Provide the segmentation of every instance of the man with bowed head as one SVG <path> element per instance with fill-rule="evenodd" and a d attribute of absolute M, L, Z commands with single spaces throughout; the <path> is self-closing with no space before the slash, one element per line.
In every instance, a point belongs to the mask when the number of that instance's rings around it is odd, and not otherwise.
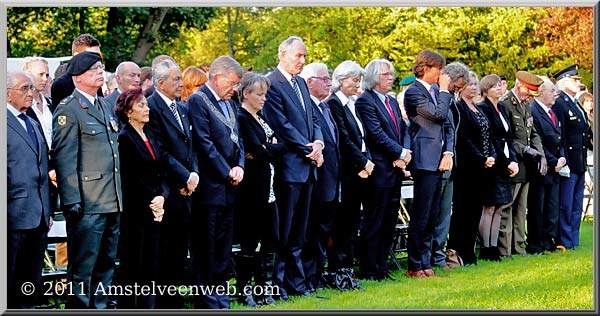
<path fill-rule="evenodd" d="M 62 210 L 67 222 L 67 240 L 68 262 L 67 279 L 71 285 L 73 294 L 67 297 L 67 308 L 95 308 L 102 309 L 107 307 L 107 288 L 111 285 L 114 269 L 119 234 L 120 214 L 122 210 L 120 169 L 117 144 L 118 124 L 112 110 L 96 94 L 104 81 L 102 60 L 100 54 L 93 52 L 82 52 L 72 57 L 67 71 L 71 76 L 75 86 L 73 93 L 59 104 L 54 114 L 53 123 L 53 148 L 52 157 L 56 164 L 56 171 Z"/>

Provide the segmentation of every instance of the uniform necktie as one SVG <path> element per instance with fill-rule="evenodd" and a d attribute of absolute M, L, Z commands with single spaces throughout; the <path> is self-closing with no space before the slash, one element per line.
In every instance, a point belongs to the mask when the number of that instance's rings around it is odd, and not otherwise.
<path fill-rule="evenodd" d="M 429 90 L 429 92 L 433 100 L 435 105 L 437 105 L 437 100 L 435 95 L 435 91 L 432 85 Z"/>
<path fill-rule="evenodd" d="M 389 112 L 395 127 L 397 133 L 399 133 L 399 130 L 395 115 L 394 114 L 393 110 L 390 104 L 387 96 L 385 96 L 385 104 Z"/>
<path fill-rule="evenodd" d="M 336 137 L 335 126 L 333 122 L 328 104 L 324 102 L 320 102 L 319 106 L 320 106 L 321 109 L 325 120 L 331 133 L 334 143 L 337 143 Z"/>
<path fill-rule="evenodd" d="M 95 98 L 94 101 L 94 103 L 96 107 L 100 114 L 104 117 L 104 113 L 100 100 L 97 98 Z"/>
<path fill-rule="evenodd" d="M 175 102 L 172 102 L 169 107 L 182 131 L 183 131 L 183 126 L 180 118 L 178 114 L 177 108 Z"/>
<path fill-rule="evenodd" d="M 218 103 L 223 113 L 224 116 L 228 121 L 230 118 L 226 102 L 223 100 L 219 100 Z"/>
<path fill-rule="evenodd" d="M 39 147 L 38 146 L 37 138 L 33 129 L 33 126 L 31 122 L 25 113 L 22 113 L 18 115 L 19 118 L 25 122 L 27 132 L 35 148 Z"/>
<path fill-rule="evenodd" d="M 557 125 L 556 118 L 554 113 L 550 108 L 548 112 L 549 114 L 551 119 L 555 127 Z"/>
<path fill-rule="evenodd" d="M 291 79 L 292 85 L 292 86 L 304 111 L 306 111 L 301 94 L 300 90 L 297 83 L 296 79 L 293 75 Z"/>

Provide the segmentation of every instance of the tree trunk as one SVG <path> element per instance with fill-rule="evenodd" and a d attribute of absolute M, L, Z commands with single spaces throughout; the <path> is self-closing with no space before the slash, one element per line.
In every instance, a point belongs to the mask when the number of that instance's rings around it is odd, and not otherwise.
<path fill-rule="evenodd" d="M 149 13 L 147 21 L 143 29 L 137 42 L 135 50 L 133 54 L 133 62 L 137 63 L 141 63 L 145 60 L 150 49 L 152 48 L 156 41 L 156 36 L 165 17 L 169 9 L 168 7 L 160 7 L 158 13 L 159 14 Z"/>

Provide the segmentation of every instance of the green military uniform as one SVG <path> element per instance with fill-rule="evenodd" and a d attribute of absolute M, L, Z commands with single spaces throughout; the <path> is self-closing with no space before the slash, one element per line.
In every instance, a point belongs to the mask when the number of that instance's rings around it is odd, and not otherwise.
<path fill-rule="evenodd" d="M 83 217 L 73 219 L 67 217 L 67 232 L 69 264 L 67 277 L 72 286 L 72 295 L 68 297 L 67 308 L 106 308 L 106 296 L 94 291 L 101 285 L 106 289 L 111 284 L 118 240 L 119 228 L 119 214 L 121 207 L 120 171 L 117 140 L 118 132 L 117 121 L 111 109 L 99 98 L 92 102 L 76 88 L 71 96 L 64 99 L 56 109 L 53 119 L 53 148 L 52 157 L 55 162 L 61 205 L 66 206 L 78 203 L 83 210 Z"/>

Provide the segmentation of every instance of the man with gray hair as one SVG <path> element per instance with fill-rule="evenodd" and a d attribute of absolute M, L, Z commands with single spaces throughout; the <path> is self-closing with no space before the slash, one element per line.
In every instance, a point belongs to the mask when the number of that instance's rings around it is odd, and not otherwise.
<path fill-rule="evenodd" d="M 288 149 L 277 172 L 280 180 L 280 195 L 277 200 L 279 208 L 280 228 L 280 250 L 278 256 L 275 281 L 280 288 L 280 299 L 289 300 L 288 294 L 293 295 L 310 295 L 306 282 L 304 270 L 300 256 L 303 250 L 313 185 L 317 179 L 316 168 L 323 163 L 322 151 L 325 147 L 321 128 L 312 106 L 311 97 L 305 80 L 298 76 L 304 66 L 307 49 L 300 37 L 291 36 L 280 44 L 278 52 L 279 63 L 276 69 L 267 76 L 272 84 L 268 91 L 263 113 L 268 123 L 285 143 Z"/>
<path fill-rule="evenodd" d="M 431 243 L 431 265 L 434 267 L 447 268 L 446 259 L 446 254 L 444 248 L 446 243 L 450 225 L 453 194 L 453 175 L 452 170 L 456 165 L 458 160 L 455 149 L 454 143 L 460 123 L 460 114 L 456 104 L 456 99 L 460 98 L 459 93 L 469 80 L 469 69 L 463 64 L 459 62 L 454 62 L 449 64 L 445 67 L 443 72 L 450 77 L 450 81 L 448 85 L 448 91 L 455 95 L 450 101 L 448 117 L 443 127 L 443 132 L 445 135 L 444 152 L 453 152 L 452 163 L 448 170 L 444 170 L 442 174 L 441 185 L 440 209 L 437 218 L 434 223 L 433 235 Z"/>
<path fill-rule="evenodd" d="M 140 86 L 140 80 L 141 72 L 139 67 L 136 63 L 127 61 L 119 64 L 116 69 L 115 74 L 115 79 L 117 83 L 117 89 L 114 89 L 110 95 L 104 98 L 105 101 L 113 108 L 114 108 L 118 95 L 127 90 L 136 88 Z"/>
<path fill-rule="evenodd" d="M 233 94 L 239 90 L 243 70 L 239 63 L 229 56 L 220 56 L 212 62 L 208 82 L 188 98 L 187 105 L 193 127 L 192 134 L 194 149 L 198 158 L 199 175 L 201 184 L 194 196 L 194 209 L 192 216 L 193 231 L 191 241 L 192 268 L 196 284 L 201 287 L 227 286 L 232 250 L 234 205 L 237 187 L 243 179 L 245 162 L 243 144 L 239 136 L 239 125 L 236 114 L 239 105 L 231 99 Z M 219 309 L 231 308 L 228 295 L 217 292 L 196 297 L 195 308 Z"/>
<path fill-rule="evenodd" d="M 396 100 L 386 95 L 391 90 L 394 80 L 394 67 L 387 59 L 375 59 L 368 63 L 365 70 L 362 86 L 365 91 L 356 101 L 355 106 L 364 124 L 366 136 L 366 144 L 370 151 L 375 166 L 369 179 L 369 192 L 365 193 L 367 197 L 364 206 L 365 213 L 360 232 L 359 249 L 360 271 L 362 278 L 379 281 L 391 278 L 387 265 L 387 260 L 400 207 L 400 193 L 404 167 L 411 161 L 410 141 L 406 124 L 401 118 L 400 109 Z"/>

